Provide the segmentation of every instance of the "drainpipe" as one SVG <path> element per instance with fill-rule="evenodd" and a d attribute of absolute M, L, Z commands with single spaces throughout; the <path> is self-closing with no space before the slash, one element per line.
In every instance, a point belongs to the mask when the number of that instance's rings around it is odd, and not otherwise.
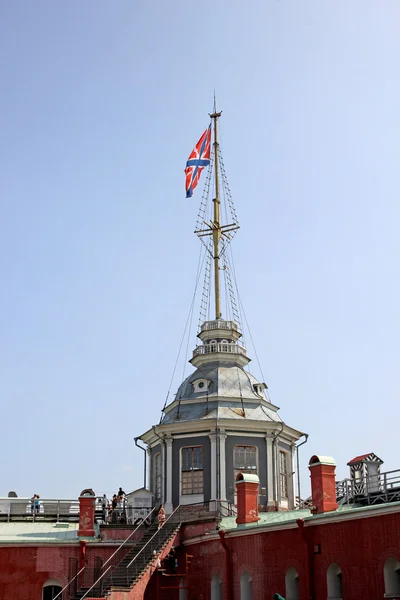
<path fill-rule="evenodd" d="M 305 560 L 306 582 L 306 593 L 305 597 L 310 600 L 314 600 L 314 589 L 313 560 L 311 552 L 311 544 L 309 539 L 305 531 L 304 526 L 304 519 L 299 519 L 295 521 L 299 528 L 300 535 L 304 543 Z"/>
<path fill-rule="evenodd" d="M 305 433 L 301 435 L 305 437 L 305 440 L 301 443 L 297 445 L 296 446 L 296 452 L 297 472 L 297 480 L 298 492 L 299 504 L 299 508 L 301 508 L 301 495 L 300 476 L 299 455 L 299 448 L 306 443 L 307 443 L 309 435 Z"/>
<path fill-rule="evenodd" d="M 219 530 L 218 533 L 219 533 L 220 541 L 225 551 L 225 564 L 226 586 L 226 600 L 232 600 L 233 597 L 232 592 L 232 579 L 231 570 L 230 551 L 225 538 L 226 532 L 223 530 Z"/>
<path fill-rule="evenodd" d="M 165 459 L 166 449 L 165 440 L 156 432 L 156 428 L 154 425 L 152 428 L 154 434 L 160 441 L 160 445 L 164 448 L 162 454 L 162 477 L 161 484 L 162 498 L 160 499 L 162 504 L 164 504 L 165 500 Z"/>
<path fill-rule="evenodd" d="M 135 437 L 134 440 L 136 446 L 144 451 L 144 489 L 146 489 L 146 485 L 147 463 L 147 451 L 145 447 L 139 445 L 138 442 L 139 437 Z"/>
<path fill-rule="evenodd" d="M 279 479 L 278 474 L 279 476 L 278 465 L 278 454 L 276 448 L 276 443 L 277 439 L 281 434 L 283 430 L 284 426 L 284 422 L 281 422 L 281 430 L 276 433 L 273 438 L 272 444 L 273 452 L 273 461 L 274 483 L 274 499 L 276 503 L 276 509 L 279 510 L 279 500 L 278 496 L 279 484 Z"/>

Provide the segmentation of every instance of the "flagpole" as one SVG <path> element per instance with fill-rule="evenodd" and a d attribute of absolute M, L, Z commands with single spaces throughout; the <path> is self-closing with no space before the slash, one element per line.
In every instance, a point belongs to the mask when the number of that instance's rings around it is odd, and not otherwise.
<path fill-rule="evenodd" d="M 215 180 L 215 197 L 213 200 L 214 206 L 213 233 L 213 240 L 214 252 L 213 256 L 214 262 L 214 273 L 215 295 L 215 309 L 216 319 L 221 318 L 220 295 L 220 268 L 219 263 L 220 259 L 219 252 L 219 243 L 221 235 L 220 212 L 219 179 L 218 148 L 219 150 L 218 137 L 217 121 L 223 112 L 216 112 L 215 96 L 214 98 L 214 112 L 210 116 L 214 123 L 214 148 Z"/>

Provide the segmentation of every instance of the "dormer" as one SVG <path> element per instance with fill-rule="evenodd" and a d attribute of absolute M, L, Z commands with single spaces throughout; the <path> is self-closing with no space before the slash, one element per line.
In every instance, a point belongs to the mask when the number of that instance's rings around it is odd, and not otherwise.
<path fill-rule="evenodd" d="M 260 382 L 253 384 L 253 389 L 256 394 L 260 396 L 264 397 L 264 390 L 269 388 L 268 387 L 265 383 L 258 383 Z"/>
<path fill-rule="evenodd" d="M 191 382 L 192 384 L 194 393 L 203 393 L 208 391 L 211 383 L 213 383 L 209 380 L 205 379 L 197 379 Z"/>

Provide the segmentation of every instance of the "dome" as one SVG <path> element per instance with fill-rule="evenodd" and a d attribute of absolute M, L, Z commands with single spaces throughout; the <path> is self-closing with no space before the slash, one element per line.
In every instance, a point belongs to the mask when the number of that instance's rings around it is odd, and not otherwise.
<path fill-rule="evenodd" d="M 251 374 L 244 370 L 234 362 L 230 363 L 225 362 L 209 362 L 202 365 L 186 378 L 178 389 L 174 402 L 165 408 L 161 424 L 186 421 L 195 421 L 211 419 L 236 419 L 263 421 L 281 421 L 277 412 L 277 408 L 266 399 L 263 390 L 267 386 L 260 382 Z M 197 382 L 201 381 L 205 384 L 200 388 Z"/>
<path fill-rule="evenodd" d="M 245 371 L 233 361 L 232 363 L 208 362 L 197 369 L 179 386 L 176 396 L 176 400 L 183 400 L 198 399 L 208 394 L 208 397 L 231 398 L 256 399 L 265 398 L 264 393 L 257 393 L 254 386 L 262 384 L 251 374 Z M 195 392 L 193 382 L 200 379 L 206 380 L 210 382 L 207 389 L 203 392 Z"/>

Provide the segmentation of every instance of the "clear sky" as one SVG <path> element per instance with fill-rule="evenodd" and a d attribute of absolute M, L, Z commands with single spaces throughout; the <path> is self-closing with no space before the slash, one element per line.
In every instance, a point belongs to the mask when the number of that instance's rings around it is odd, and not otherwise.
<path fill-rule="evenodd" d="M 375 452 L 384 460 L 386 470 L 400 468 L 398 448 L 400 331 L 399 230 L 400 82 L 399 0 L 204 0 L 201 4 L 181 1 L 15 0 L 0 5 L 0 205 L 0 359 L 1 441 L 0 494 L 76 497 L 83 488 L 92 487 L 97 494 L 141 486 L 143 453 L 134 447 L 134 438 L 159 421 L 193 292 L 200 243 L 193 233 L 201 190 L 190 200 L 185 199 L 183 169 L 190 150 L 207 125 L 214 87 L 222 114 L 221 141 L 229 180 L 242 228 L 233 242 L 237 275 L 243 303 L 273 402 L 286 423 L 311 434 L 307 445 L 301 449 L 303 481 L 307 479 L 306 462 L 313 453 L 335 456 L 339 478 L 347 475 L 346 462 L 358 453 Z M 183 370 L 182 358 L 171 392 L 179 385 Z M 197 343 L 193 330 L 188 349 Z"/>

